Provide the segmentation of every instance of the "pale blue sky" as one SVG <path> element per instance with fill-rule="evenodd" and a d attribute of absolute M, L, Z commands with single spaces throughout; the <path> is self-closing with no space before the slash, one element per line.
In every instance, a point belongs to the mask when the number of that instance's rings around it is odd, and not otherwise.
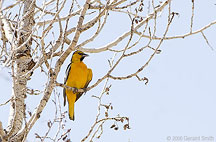
<path fill-rule="evenodd" d="M 148 86 L 134 78 L 123 81 L 115 81 L 111 80 L 108 84 L 112 84 L 110 95 L 103 98 L 103 102 L 107 103 L 111 102 L 114 108 L 110 113 L 111 117 L 118 115 L 130 117 L 130 124 L 131 130 L 123 131 L 123 125 L 119 123 L 119 131 L 108 128 L 114 123 L 109 122 L 104 125 L 104 133 L 98 141 L 107 142 L 115 141 L 122 142 L 166 142 L 168 136 L 184 136 L 193 137 L 210 136 L 214 137 L 214 141 L 216 141 L 216 114 L 215 110 L 216 106 L 215 99 L 216 101 L 216 68 L 215 64 L 216 60 L 215 25 L 204 32 L 215 51 L 211 50 L 200 33 L 183 39 L 179 39 L 164 41 L 160 49 L 163 51 L 155 57 L 139 76 L 142 77 L 146 76 L 149 80 Z M 75 117 L 75 121 L 67 121 L 66 128 L 72 128 L 70 135 L 73 142 L 80 141 L 87 133 L 94 121 L 97 110 L 97 100 L 91 96 L 100 94 L 103 83 L 88 92 L 76 104 Z M 113 15 L 110 13 L 107 24 L 100 37 L 94 42 L 86 46 L 96 48 L 104 45 L 113 40 L 119 35 L 130 29 L 130 24 L 127 16 L 120 14 Z M 180 15 L 175 17 L 168 33 L 169 36 L 178 35 L 188 33 L 190 29 L 191 7 L 191 0 L 173 0 L 172 5 L 172 10 Z M 202 0 L 200 1 L 195 1 L 195 6 L 194 25 L 193 30 L 197 30 L 215 20 L 215 16 L 216 8 L 215 1 L 211 0 L 207 1 Z M 102 77 L 108 69 L 108 61 L 114 54 L 110 52 L 95 54 L 88 54 L 91 56 L 84 60 L 88 67 L 92 68 L 94 75 L 91 85 L 96 82 L 98 78 Z M 137 70 L 140 65 L 144 64 L 146 60 L 151 54 L 151 50 L 145 50 L 138 56 L 124 59 L 120 65 L 114 73 L 114 75 L 122 76 Z M 31 131 L 28 140 L 33 142 L 35 132 L 42 135 L 47 128 L 47 120 L 52 119 L 54 115 L 54 105 L 50 99 L 40 118 Z M 7 69 L 4 68 L 0 73 L 0 87 L 2 92 L 0 103 L 2 103 L 9 99 L 11 94 L 11 79 Z M 34 88 L 44 88 L 44 83 L 48 78 L 38 70 L 33 75 L 31 80 L 28 85 Z M 26 100 L 27 104 L 27 109 L 33 111 L 43 94 L 36 96 L 28 96 Z M 162 36 L 167 16 L 165 11 L 158 20 L 157 33 Z M 3 122 L 4 128 L 7 124 L 7 119 L 9 112 L 9 105 L 0 107 L 1 114 L 0 119 Z M 63 82 L 64 74 L 66 67 L 70 60 L 71 54 L 64 64 L 58 78 L 58 82 Z M 147 41 L 144 38 L 137 48 L 144 46 Z M 114 48 L 117 49 L 124 47 L 125 42 Z M 63 106 L 63 100 L 61 96 L 62 107 L 64 111 L 68 108 Z M 158 42 L 153 42 L 152 47 L 156 47 Z M 57 88 L 58 93 L 62 93 L 62 88 Z M 85 40 L 86 36 L 81 36 L 81 40 Z M 50 98 L 53 99 L 54 95 Z"/>

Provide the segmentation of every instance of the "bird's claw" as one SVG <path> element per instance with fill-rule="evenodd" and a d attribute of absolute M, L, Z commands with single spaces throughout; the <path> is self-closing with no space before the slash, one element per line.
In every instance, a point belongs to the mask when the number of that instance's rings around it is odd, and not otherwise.
<path fill-rule="evenodd" d="M 73 92 L 74 94 L 78 92 L 78 89 L 74 87 Z"/>

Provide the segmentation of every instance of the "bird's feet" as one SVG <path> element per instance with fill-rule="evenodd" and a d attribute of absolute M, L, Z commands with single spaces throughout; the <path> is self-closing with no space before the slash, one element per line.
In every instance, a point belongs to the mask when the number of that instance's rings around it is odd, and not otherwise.
<path fill-rule="evenodd" d="M 78 89 L 74 87 L 73 92 L 74 94 L 78 92 Z"/>

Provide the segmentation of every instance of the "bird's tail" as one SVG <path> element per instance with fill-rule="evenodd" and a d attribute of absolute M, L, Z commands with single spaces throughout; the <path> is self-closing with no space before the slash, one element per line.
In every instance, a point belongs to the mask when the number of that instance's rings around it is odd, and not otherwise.
<path fill-rule="evenodd" d="M 69 105 L 69 118 L 70 120 L 74 120 L 74 106 L 75 100 L 74 102 L 70 102 Z"/>
<path fill-rule="evenodd" d="M 70 93 L 66 93 L 67 95 L 68 102 L 68 106 L 69 116 L 70 120 L 74 120 L 74 105 L 76 98 L 76 94 Z"/>

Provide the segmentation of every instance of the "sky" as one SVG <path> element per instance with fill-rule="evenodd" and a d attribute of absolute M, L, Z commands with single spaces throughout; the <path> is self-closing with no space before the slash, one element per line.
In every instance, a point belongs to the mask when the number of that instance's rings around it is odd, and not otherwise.
<path fill-rule="evenodd" d="M 116 81 L 110 80 L 107 84 L 112 84 L 110 94 L 103 97 L 102 102 L 107 103 L 111 102 L 114 109 L 108 114 L 112 116 L 120 115 L 129 117 L 130 129 L 125 131 L 123 129 L 123 124 L 118 123 L 119 128 L 118 132 L 110 128 L 114 121 L 110 121 L 104 124 L 104 132 L 100 139 L 94 141 L 107 142 L 113 141 L 130 142 L 159 142 L 176 141 L 176 139 L 183 141 L 198 142 L 196 141 L 212 142 L 216 142 L 216 115 L 215 111 L 216 105 L 216 86 L 216 68 L 215 63 L 216 59 L 215 26 L 213 26 L 203 31 L 214 50 L 211 49 L 207 44 L 201 33 L 181 39 L 165 40 L 160 47 L 161 53 L 156 55 L 143 72 L 138 75 L 141 77 L 146 77 L 150 80 L 146 86 L 144 82 L 141 82 L 134 78 L 122 81 Z M 104 82 L 102 83 L 88 92 L 76 103 L 75 110 L 75 121 L 69 121 L 67 116 L 66 128 L 71 128 L 70 137 L 73 142 L 80 141 L 87 133 L 94 122 L 97 111 L 97 99 L 93 98 L 92 95 L 100 95 Z M 93 42 L 87 45 L 86 48 L 91 47 L 98 48 L 110 42 L 126 31 L 130 30 L 130 24 L 127 16 L 122 16 L 122 14 L 114 14 L 111 12 L 108 20 L 107 25 L 99 37 Z M 167 36 L 181 35 L 190 32 L 191 5 L 191 1 L 185 0 L 172 0 L 172 11 L 179 13 L 174 19 Z M 215 20 L 216 5 L 213 0 L 207 1 L 195 1 L 195 10 L 193 31 L 197 30 L 210 23 Z M 113 53 L 108 52 L 90 54 L 84 61 L 93 71 L 93 79 L 90 85 L 94 83 L 105 74 L 108 69 L 108 59 L 112 58 Z M 117 69 L 112 74 L 116 76 L 123 76 L 127 74 L 132 73 L 138 69 L 140 65 L 144 64 L 151 54 L 152 50 L 144 50 L 139 56 L 124 59 Z M 47 129 L 47 121 L 53 119 L 54 113 L 54 105 L 52 101 L 56 95 L 52 95 L 40 118 L 31 131 L 27 139 L 29 141 L 38 141 L 35 137 L 35 133 L 42 135 Z M 8 100 L 11 94 L 11 85 L 10 70 L 4 67 L 0 72 L 0 81 L 1 95 L 0 104 Z M 31 80 L 28 85 L 33 88 L 43 88 L 46 86 L 41 82 L 46 82 L 47 78 L 39 69 L 34 72 Z M 27 106 L 27 110 L 33 111 L 42 97 L 42 94 L 35 96 L 28 96 L 26 100 Z M 166 22 L 166 14 L 167 10 L 165 10 L 158 19 L 157 31 L 156 35 L 162 35 Z M 0 118 L 5 128 L 7 125 L 7 120 L 9 112 L 9 105 L 0 106 L 1 113 Z M 70 62 L 71 54 L 64 63 L 59 75 L 57 81 L 63 82 L 64 74 L 67 64 Z M 55 91 L 60 94 L 60 99 L 63 111 L 67 111 L 67 106 L 63 108 L 62 88 L 57 87 Z M 147 39 L 144 39 L 137 47 L 141 47 L 145 45 Z M 124 42 L 114 48 L 120 50 L 125 44 Z M 159 41 L 154 41 L 151 46 L 155 48 Z M 80 41 L 85 40 L 88 34 L 81 36 Z M 56 132 L 56 129 L 51 130 Z"/>

